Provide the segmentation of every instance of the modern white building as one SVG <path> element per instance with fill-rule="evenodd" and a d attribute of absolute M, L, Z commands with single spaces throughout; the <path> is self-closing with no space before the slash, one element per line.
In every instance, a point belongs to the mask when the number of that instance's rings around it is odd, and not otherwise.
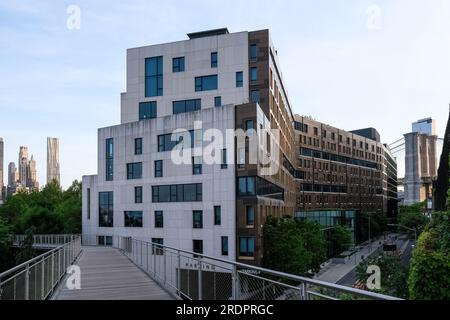
<path fill-rule="evenodd" d="M 293 117 L 276 60 L 276 51 L 271 44 L 268 30 L 248 32 L 229 33 L 226 28 L 190 34 L 188 40 L 129 49 L 127 53 L 127 91 L 121 95 L 121 124 L 98 130 L 98 175 L 83 176 L 83 212 L 82 225 L 84 238 L 99 244 L 109 245 L 119 236 L 129 236 L 221 258 L 259 264 L 262 257 L 262 226 L 267 215 L 294 214 L 295 199 L 293 177 L 288 168 L 283 167 L 273 176 L 261 176 L 262 165 L 248 163 L 248 149 L 250 144 L 256 144 L 259 148 L 274 137 L 272 132 L 248 138 L 239 152 L 238 165 L 234 165 L 236 149 L 234 135 L 224 141 L 224 145 L 214 153 L 217 161 L 210 163 L 200 154 L 208 152 L 207 133 L 209 129 L 218 129 L 226 138 L 228 130 L 264 129 L 277 128 L 281 129 L 280 158 L 274 162 L 285 163 L 293 158 Z M 179 144 L 188 155 L 184 164 L 175 164 L 172 155 L 177 142 L 171 140 L 173 131 L 180 129 L 189 132 Z M 193 138 L 188 145 L 187 137 Z M 261 152 L 258 157 L 267 156 Z M 180 133 L 173 138 L 179 139 Z"/>

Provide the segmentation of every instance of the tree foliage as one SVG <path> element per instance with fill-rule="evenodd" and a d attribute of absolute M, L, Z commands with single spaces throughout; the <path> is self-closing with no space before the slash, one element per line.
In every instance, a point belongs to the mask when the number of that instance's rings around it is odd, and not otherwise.
<path fill-rule="evenodd" d="M 308 221 L 297 221 L 290 217 L 278 218 L 268 217 L 264 226 L 264 230 L 263 234 L 264 240 L 264 251 L 263 266 L 271 269 L 294 274 L 303 275 L 307 274 L 309 270 L 318 270 L 321 264 L 326 258 L 326 243 L 324 235 L 318 224 Z"/>
<path fill-rule="evenodd" d="M 437 300 L 450 299 L 450 212 L 445 213 L 434 213 L 430 222 L 421 234 L 419 238 L 412 256 L 411 267 L 408 282 L 410 299 L 431 300 Z"/>
<path fill-rule="evenodd" d="M 29 240 L 33 234 L 59 234 L 68 233 L 72 234 L 81 233 L 81 183 L 75 180 L 70 187 L 64 192 L 56 181 L 48 184 L 39 191 L 22 191 L 14 195 L 7 198 L 5 202 L 0 208 L 0 270 L 4 270 L 11 267 L 17 262 L 25 261 L 32 257 L 34 253 L 29 244 L 25 243 L 18 254 L 11 249 L 9 243 L 9 234 L 27 234 Z"/>
<path fill-rule="evenodd" d="M 341 253 L 349 249 L 352 244 L 352 233 L 348 227 L 340 225 L 336 225 L 332 230 L 330 237 L 330 240 L 331 244 L 334 248 L 334 252 L 339 253 Z"/>
<path fill-rule="evenodd" d="M 399 224 L 411 228 L 415 229 L 419 232 L 424 229 L 428 222 L 429 222 L 429 218 L 424 214 L 425 202 L 420 203 L 408 206 L 401 206 L 399 212 L 397 220 Z"/>
<path fill-rule="evenodd" d="M 356 270 L 357 278 L 360 282 L 365 283 L 370 275 L 366 272 L 369 265 L 375 265 L 380 268 L 381 284 L 381 290 L 373 290 L 379 293 L 390 295 L 402 298 L 407 298 L 408 294 L 407 286 L 408 272 L 408 267 L 401 264 L 401 259 L 399 255 L 390 253 L 389 254 L 383 253 L 383 254 L 370 258 L 366 259 L 361 263 L 358 266 Z"/>

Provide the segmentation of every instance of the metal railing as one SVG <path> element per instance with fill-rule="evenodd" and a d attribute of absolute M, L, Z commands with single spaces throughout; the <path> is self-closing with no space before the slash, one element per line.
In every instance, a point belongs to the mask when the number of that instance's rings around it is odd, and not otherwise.
<path fill-rule="evenodd" d="M 132 261 L 152 278 L 168 291 L 182 299 L 195 300 L 320 300 L 363 299 L 402 300 L 398 298 L 294 275 L 209 256 L 130 237 L 110 236 L 108 241 L 102 240 L 102 243 L 119 249 Z M 83 237 L 83 245 L 98 245 L 98 237 Z"/>
<path fill-rule="evenodd" d="M 62 234 L 60 235 L 33 235 L 32 243 L 33 247 L 42 248 L 54 248 L 70 242 L 80 235 L 66 234 Z M 26 239 L 28 235 L 12 235 L 11 238 L 11 245 L 17 247 L 22 246 Z"/>
<path fill-rule="evenodd" d="M 81 251 L 81 237 L 78 235 L 39 235 L 33 237 L 42 247 L 51 245 L 57 247 L 41 255 L 27 261 L 11 269 L 0 274 L 0 300 L 44 300 L 48 298 L 65 274 L 67 269 L 76 259 Z M 12 241 L 23 241 L 26 237 L 21 235 L 19 236 L 14 236 Z M 15 242 L 19 244 L 22 242 Z"/>

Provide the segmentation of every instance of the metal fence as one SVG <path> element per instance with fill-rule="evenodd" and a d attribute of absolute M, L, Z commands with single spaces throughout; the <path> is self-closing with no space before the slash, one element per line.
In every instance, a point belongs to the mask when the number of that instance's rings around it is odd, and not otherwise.
<path fill-rule="evenodd" d="M 364 299 L 401 300 L 397 298 L 353 288 L 258 267 L 213 257 L 201 254 L 129 237 L 109 236 L 108 240 L 83 236 L 83 245 L 109 245 L 119 249 L 132 261 L 163 287 L 176 296 L 182 299 L 195 300 L 343 300 Z"/>
<path fill-rule="evenodd" d="M 38 235 L 33 237 L 33 241 L 41 247 L 57 247 L 49 251 L 0 274 L 0 300 L 44 300 L 48 298 L 66 272 L 67 268 L 74 262 L 81 251 L 81 237 L 78 235 Z M 24 242 L 26 236 L 13 236 L 12 243 L 19 246 Z"/>

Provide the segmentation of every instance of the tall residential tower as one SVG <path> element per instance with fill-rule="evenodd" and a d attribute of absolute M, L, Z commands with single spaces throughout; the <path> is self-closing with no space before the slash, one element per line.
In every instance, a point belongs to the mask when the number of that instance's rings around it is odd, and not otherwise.
<path fill-rule="evenodd" d="M 59 185 L 60 181 L 60 174 L 59 151 L 59 138 L 52 138 L 48 137 L 47 140 L 47 184 L 55 180 Z"/>

